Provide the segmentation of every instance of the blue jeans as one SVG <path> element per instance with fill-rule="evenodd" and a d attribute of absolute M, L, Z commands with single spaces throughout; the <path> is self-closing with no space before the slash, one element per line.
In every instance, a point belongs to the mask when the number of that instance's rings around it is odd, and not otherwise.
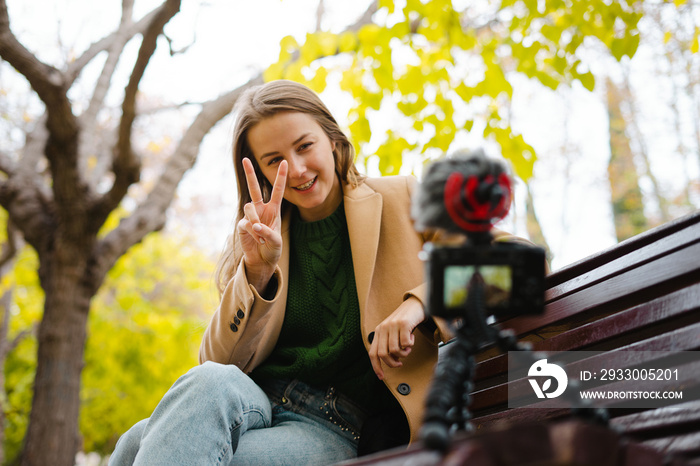
<path fill-rule="evenodd" d="M 322 391 L 298 381 L 278 381 L 266 385 L 262 388 L 235 366 L 208 362 L 192 369 L 175 383 L 159 403 L 151 417 L 136 424 L 120 438 L 110 459 L 109 466 L 136 465 L 296 465 L 325 465 L 356 457 L 360 429 L 365 418 L 364 411 L 348 399 L 336 393 L 332 386 Z"/>

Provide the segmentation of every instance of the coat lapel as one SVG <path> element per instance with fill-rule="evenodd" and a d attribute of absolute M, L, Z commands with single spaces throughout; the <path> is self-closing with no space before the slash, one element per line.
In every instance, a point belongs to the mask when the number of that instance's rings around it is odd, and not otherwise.
<path fill-rule="evenodd" d="M 361 315 L 365 315 L 367 301 L 376 259 L 380 232 L 382 209 L 382 196 L 364 183 L 353 189 L 346 185 L 344 189 L 344 196 L 345 210 L 353 261 L 354 272 Z"/>

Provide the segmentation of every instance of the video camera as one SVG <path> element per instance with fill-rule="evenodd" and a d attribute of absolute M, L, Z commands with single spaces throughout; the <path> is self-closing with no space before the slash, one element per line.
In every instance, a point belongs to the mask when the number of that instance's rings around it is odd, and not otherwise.
<path fill-rule="evenodd" d="M 486 157 L 482 151 L 471 153 L 461 152 L 432 164 L 426 173 L 413 201 L 412 213 L 417 231 L 440 230 L 439 241 L 424 246 L 423 257 L 427 261 L 428 295 L 426 306 L 426 315 L 444 318 L 454 324 L 456 337 L 448 346 L 445 356 L 439 361 L 426 403 L 426 411 L 421 437 L 429 448 L 446 451 L 453 430 L 467 430 L 471 416 L 468 409 L 476 365 L 475 356 L 484 345 L 495 343 L 504 351 L 523 349 L 512 333 L 501 331 L 497 325 L 490 325 L 489 318 L 502 319 L 509 316 L 540 314 L 544 311 L 545 251 L 541 248 L 515 242 L 501 242 L 494 240 L 493 225 L 508 214 L 512 197 L 511 182 L 502 163 Z"/>
<path fill-rule="evenodd" d="M 470 311 L 468 296 L 476 285 L 483 289 L 484 297 L 481 307 L 486 316 L 501 318 L 517 315 L 542 314 L 544 306 L 545 251 L 541 248 L 514 242 L 512 243 L 495 241 L 491 232 L 494 224 L 507 215 L 512 198 L 511 182 L 502 163 L 486 157 L 481 150 L 473 153 L 459 152 L 450 157 L 433 163 L 428 170 L 414 200 L 413 215 L 418 230 L 439 229 L 447 233 L 466 234 L 467 241 L 457 246 L 429 243 L 424 249 L 429 287 L 427 311 L 431 315 L 451 320 L 464 317 Z"/>

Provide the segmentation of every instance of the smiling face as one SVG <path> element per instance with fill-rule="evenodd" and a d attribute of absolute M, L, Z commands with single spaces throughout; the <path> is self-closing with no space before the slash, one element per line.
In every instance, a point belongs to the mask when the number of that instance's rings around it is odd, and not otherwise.
<path fill-rule="evenodd" d="M 247 142 L 265 178 L 272 184 L 275 178 L 279 164 L 284 159 L 288 164 L 288 173 L 284 196 L 287 201 L 297 206 L 303 221 L 314 221 L 322 219 L 332 214 L 342 201 L 342 190 L 335 169 L 335 161 L 333 153 L 335 145 L 312 116 L 298 112 L 281 112 L 263 120 L 249 129 L 247 136 Z"/>

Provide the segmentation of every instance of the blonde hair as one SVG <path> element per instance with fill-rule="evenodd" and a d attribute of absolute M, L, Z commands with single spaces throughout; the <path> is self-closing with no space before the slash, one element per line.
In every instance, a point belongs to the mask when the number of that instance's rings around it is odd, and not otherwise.
<path fill-rule="evenodd" d="M 272 188 L 271 184 L 264 176 L 250 148 L 247 136 L 250 129 L 262 121 L 282 112 L 300 112 L 312 116 L 335 146 L 333 153 L 335 161 L 335 169 L 341 181 L 355 187 L 361 184 L 364 178 L 354 165 L 355 151 L 347 136 L 343 133 L 335 119 L 316 93 L 304 85 L 292 81 L 277 80 L 249 89 L 239 97 L 234 110 L 236 117 L 233 135 L 233 158 L 238 194 L 238 207 L 236 223 L 244 216 L 243 207 L 252 200 L 248 189 L 242 163 L 243 158 L 250 159 L 255 169 L 256 176 L 265 202 L 269 200 Z M 236 251 L 235 239 L 236 231 L 227 240 L 225 248 L 218 262 L 216 273 L 217 286 L 221 293 L 235 272 L 241 254 Z M 282 206 L 283 213 L 288 207 L 288 202 L 284 200 Z"/>

